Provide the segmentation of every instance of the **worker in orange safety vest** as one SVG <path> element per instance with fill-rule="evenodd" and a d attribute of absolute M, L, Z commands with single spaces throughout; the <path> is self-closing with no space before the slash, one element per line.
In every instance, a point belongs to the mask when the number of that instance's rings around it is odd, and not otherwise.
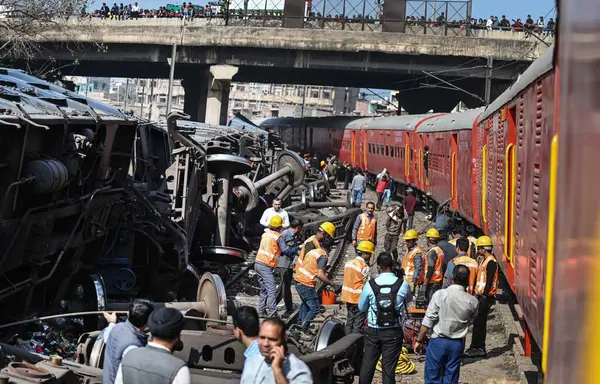
<path fill-rule="evenodd" d="M 425 296 L 428 302 L 430 301 L 434 293 L 442 288 L 443 284 L 444 268 L 444 263 L 445 255 L 443 251 L 437 244 L 440 238 L 438 230 L 434 228 L 430 228 L 426 233 L 426 236 L 428 243 L 431 247 L 427 254 L 425 261 L 425 274 L 424 278 Z"/>
<path fill-rule="evenodd" d="M 300 340 L 309 341 L 314 337 L 310 333 L 309 329 L 310 323 L 319 313 L 320 307 L 316 289 L 317 280 L 321 281 L 325 284 L 332 286 L 336 292 L 341 291 L 341 285 L 335 283 L 326 276 L 325 271 L 327 266 L 328 250 L 333 243 L 336 229 L 335 225 L 329 222 L 324 222 L 319 227 L 317 235 L 306 240 L 301 248 L 299 257 L 295 265 L 295 273 L 296 289 L 302 302 L 300 306 L 298 317 L 298 323 L 302 325 L 303 333 Z"/>
<path fill-rule="evenodd" d="M 487 319 L 491 307 L 495 302 L 495 297 L 498 287 L 498 280 L 499 274 L 498 263 L 493 253 L 493 244 L 491 238 L 487 236 L 482 236 L 478 238 L 476 243 L 478 255 L 483 258 L 483 262 L 478 268 L 477 276 L 475 284 L 474 292 L 479 302 L 479 310 L 473 324 L 473 333 L 470 347 L 464 354 L 469 357 L 486 357 L 487 354 L 485 346 L 487 333 Z"/>
<path fill-rule="evenodd" d="M 365 211 L 359 215 L 357 217 L 354 224 L 352 234 L 352 243 L 355 248 L 360 241 L 369 241 L 376 245 L 377 235 L 377 221 L 374 212 L 376 204 L 370 201 L 367 202 Z"/>
<path fill-rule="evenodd" d="M 356 248 L 357 250 L 357 257 L 345 263 L 341 299 L 346 304 L 347 310 L 347 317 L 345 330 L 347 335 L 351 333 L 363 333 L 366 313 L 359 310 L 358 305 L 363 288 L 369 277 L 369 261 L 372 255 L 375 251 L 375 247 L 373 243 L 369 241 L 361 241 Z"/>
<path fill-rule="evenodd" d="M 260 286 L 259 307 L 259 316 L 264 317 L 277 315 L 276 308 L 276 301 L 277 291 L 274 276 L 274 271 L 277 266 L 279 257 L 283 253 L 286 255 L 292 255 L 298 251 L 298 247 L 289 248 L 280 234 L 282 227 L 282 218 L 279 216 L 272 216 L 269 222 L 269 227 L 262 236 L 259 248 L 257 252 L 254 267 L 255 271 L 257 272 Z M 268 304 L 269 313 L 267 313 L 267 306 Z"/>
<path fill-rule="evenodd" d="M 404 272 L 404 277 L 408 284 L 412 293 L 414 294 L 416 286 L 421 285 L 423 282 L 424 269 L 423 262 L 423 252 L 420 246 L 416 245 L 419 235 L 416 230 L 410 229 L 402 236 L 406 243 L 407 249 L 407 253 L 402 260 L 402 268 Z"/>
<path fill-rule="evenodd" d="M 466 238 L 462 237 L 455 240 L 457 252 L 457 256 L 450 261 L 446 270 L 444 288 L 445 288 L 453 284 L 453 270 L 458 265 L 463 265 L 467 267 L 469 271 L 469 285 L 465 288 L 466 292 L 473 295 L 474 293 L 474 288 L 478 270 L 478 265 L 475 259 L 474 259 L 467 253 L 470 248 L 470 241 Z"/>

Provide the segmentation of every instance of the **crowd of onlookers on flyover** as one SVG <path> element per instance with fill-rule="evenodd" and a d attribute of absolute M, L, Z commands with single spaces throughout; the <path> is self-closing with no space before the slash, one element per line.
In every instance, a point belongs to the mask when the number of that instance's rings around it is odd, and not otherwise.
<path fill-rule="evenodd" d="M 123 20 L 145 18 L 176 18 L 190 20 L 197 18 L 220 18 L 225 16 L 223 2 L 210 2 L 203 6 L 186 2 L 181 5 L 170 5 L 162 6 L 157 9 L 142 9 L 137 1 L 133 4 L 115 3 L 111 6 L 104 2 L 99 9 L 93 12 L 88 16 L 100 18 Z M 551 17 L 547 22 L 542 15 L 536 21 L 528 14 L 524 23 L 521 18 L 509 20 L 504 14 L 501 18 L 493 15 L 486 19 L 481 18 L 468 20 L 449 20 L 443 11 L 432 18 L 418 15 L 406 16 L 408 27 L 415 26 L 437 27 L 446 26 L 463 29 L 467 26 L 474 29 L 528 31 L 553 35 L 556 27 L 556 21 Z M 307 0 L 307 13 L 308 19 L 325 19 L 333 21 L 344 21 L 353 22 L 364 18 L 359 14 L 350 15 L 328 14 L 324 16 L 319 12 L 313 12 L 313 0 Z M 243 15 L 255 17 L 266 16 L 283 16 L 283 10 L 272 10 L 260 11 L 250 10 L 246 4 L 246 9 L 234 9 L 230 17 L 242 17 Z M 382 21 L 370 14 L 363 16 L 369 22 Z"/>

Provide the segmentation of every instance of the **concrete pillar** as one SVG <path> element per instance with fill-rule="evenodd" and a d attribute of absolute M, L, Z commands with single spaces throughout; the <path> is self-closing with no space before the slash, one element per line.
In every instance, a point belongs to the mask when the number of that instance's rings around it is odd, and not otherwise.
<path fill-rule="evenodd" d="M 383 13 L 382 28 L 383 32 L 405 32 L 405 25 L 407 5 L 407 0 L 397 0 L 393 1 L 385 1 L 383 5 Z"/>
<path fill-rule="evenodd" d="M 232 78 L 238 73 L 238 67 L 227 65 L 214 65 L 210 67 L 210 81 L 206 101 L 206 114 L 204 122 L 211 124 L 222 125 L 226 124 L 227 115 L 231 82 Z"/>
<path fill-rule="evenodd" d="M 284 9 L 283 16 L 284 14 L 283 25 L 284 28 L 304 28 L 305 8 L 306 0 L 285 0 Z"/>
<path fill-rule="evenodd" d="M 209 80 L 208 71 L 207 71 L 185 77 L 181 82 L 185 92 L 184 105 L 184 113 L 191 115 L 191 120 L 195 121 L 204 122 L 206 114 L 207 98 L 207 91 L 209 84 Z"/>

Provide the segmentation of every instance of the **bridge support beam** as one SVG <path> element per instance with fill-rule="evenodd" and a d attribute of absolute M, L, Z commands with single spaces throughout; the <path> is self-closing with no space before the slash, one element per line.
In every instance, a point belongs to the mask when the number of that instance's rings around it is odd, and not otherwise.
<path fill-rule="evenodd" d="M 206 115 L 205 122 L 210 124 L 221 125 L 226 125 L 231 83 L 232 79 L 238 73 L 238 67 L 227 65 L 214 65 L 210 67 L 210 80 L 206 104 Z"/>
<path fill-rule="evenodd" d="M 229 65 L 214 65 L 207 69 L 187 76 L 183 79 L 182 84 L 185 90 L 184 113 L 189 114 L 192 120 L 217 125 L 222 125 L 226 124 L 228 109 L 230 90 L 232 78 L 237 74 L 239 68 Z"/>
<path fill-rule="evenodd" d="M 182 79 L 182 85 L 185 91 L 184 106 L 184 113 L 190 115 L 191 120 L 195 121 L 204 122 L 205 120 L 207 103 L 208 71 L 204 71 L 197 74 L 191 75 Z"/>

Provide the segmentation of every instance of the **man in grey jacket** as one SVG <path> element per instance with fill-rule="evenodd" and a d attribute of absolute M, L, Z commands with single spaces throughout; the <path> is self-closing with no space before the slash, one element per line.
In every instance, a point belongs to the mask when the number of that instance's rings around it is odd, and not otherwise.
<path fill-rule="evenodd" d="M 173 356 L 172 352 L 180 336 L 184 323 L 184 317 L 178 309 L 162 307 L 151 313 L 148 324 L 153 338 L 146 347 L 134 349 L 125 355 L 117 373 L 115 384 L 130 383 L 179 384 L 189 384 L 191 380 L 190 372 L 185 362 Z"/>

